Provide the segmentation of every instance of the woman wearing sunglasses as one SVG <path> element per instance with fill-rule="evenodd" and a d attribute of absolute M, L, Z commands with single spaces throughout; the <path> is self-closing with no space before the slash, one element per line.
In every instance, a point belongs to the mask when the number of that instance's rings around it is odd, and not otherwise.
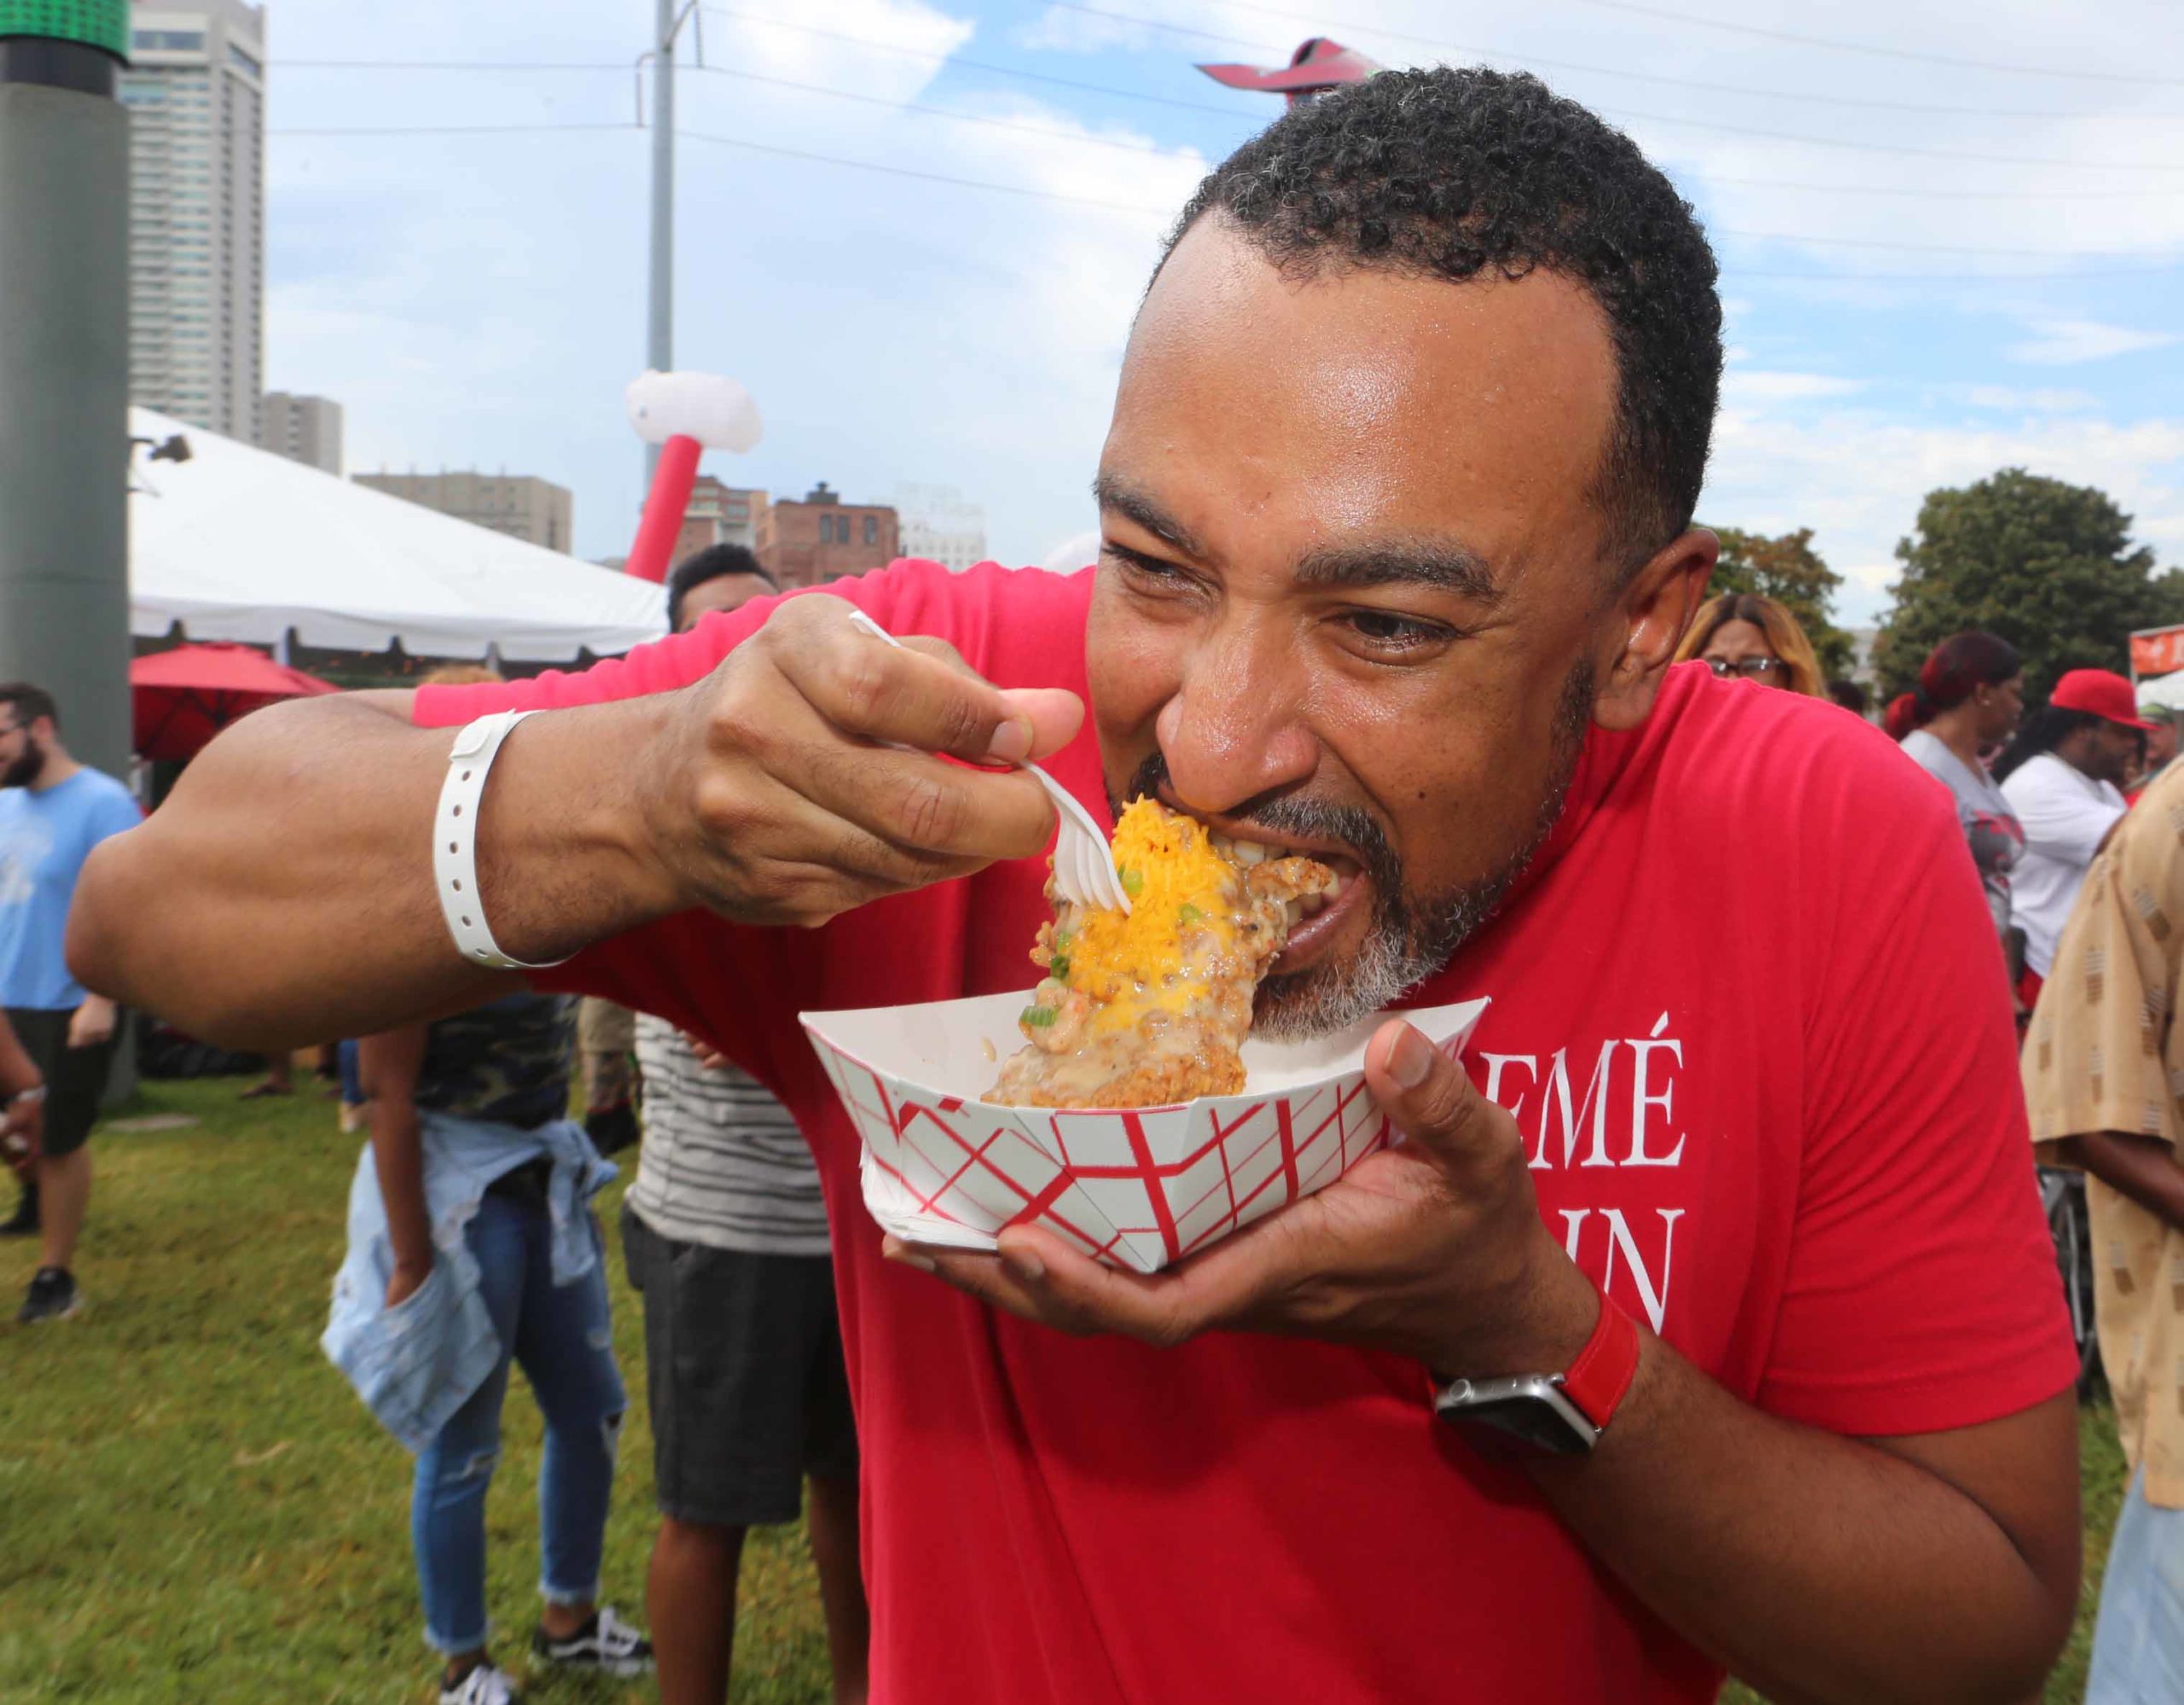
<path fill-rule="evenodd" d="M 1812 645 L 1794 617 L 1777 602 L 1758 594 L 1731 593 L 1713 598 L 1703 606 L 1676 654 L 1677 661 L 1699 659 L 1720 678 L 1742 678 L 1812 696 L 1825 696 L 1826 684 Z"/>

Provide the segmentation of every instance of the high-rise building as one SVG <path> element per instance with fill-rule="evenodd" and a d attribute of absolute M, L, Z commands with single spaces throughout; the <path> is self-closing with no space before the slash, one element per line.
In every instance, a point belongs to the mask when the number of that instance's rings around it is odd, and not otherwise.
<path fill-rule="evenodd" d="M 229 0 L 158 5 L 140 0 L 132 9 L 131 63 L 119 77 L 119 98 L 131 110 L 131 396 L 139 404 L 246 443 L 258 441 L 262 380 L 264 259 L 264 9 Z"/>
<path fill-rule="evenodd" d="M 553 550 L 568 552 L 572 546 L 572 496 L 568 489 L 536 477 L 462 471 L 430 474 L 381 473 L 354 475 L 354 482 Z"/>
<path fill-rule="evenodd" d="M 886 565 L 900 555 L 898 519 L 892 506 L 848 504 L 822 480 L 802 500 L 773 500 L 757 519 L 757 556 L 786 589 L 810 586 Z"/>
<path fill-rule="evenodd" d="M 262 401 L 259 446 L 337 475 L 342 472 L 343 413 L 340 403 L 322 397 L 276 392 L 266 393 Z"/>
<path fill-rule="evenodd" d="M 902 556 L 936 561 L 952 571 L 960 573 L 986 559 L 985 517 L 982 505 L 967 500 L 957 488 L 950 486 L 902 483 L 896 487 L 895 505 L 900 515 Z"/>
<path fill-rule="evenodd" d="M 756 549 L 758 521 L 768 508 L 768 493 L 762 490 L 729 487 L 711 475 L 700 475 L 695 479 L 671 561 L 677 563 L 699 550 L 720 544 L 734 544 Z"/>

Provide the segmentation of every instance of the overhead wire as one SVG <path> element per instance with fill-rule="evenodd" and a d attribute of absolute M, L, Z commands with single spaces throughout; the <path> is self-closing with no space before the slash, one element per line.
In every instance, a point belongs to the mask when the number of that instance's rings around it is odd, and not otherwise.
<path fill-rule="evenodd" d="M 2059 166 L 2076 170 L 2184 172 L 2184 162 L 2111 162 L 1998 154 L 1976 151 L 1934 148 L 1774 131 L 1597 104 L 1595 110 L 1610 116 L 1820 147 L 2010 165 Z M 1250 39 L 1065 0 L 1047 0 L 1061 8 L 1239 47 L 1265 55 L 1275 51 Z M 1436 44 L 1465 53 L 1475 51 L 1443 42 Z M 1365 26 L 1368 33 L 1396 33 Z M 1507 58 L 1522 58 L 1525 55 L 1494 55 Z"/>
<path fill-rule="evenodd" d="M 1125 138 L 1101 137 L 911 101 L 901 101 L 728 67 L 711 66 L 688 68 L 855 103 L 1042 137 L 1072 145 L 1091 145 L 1171 157 L 1177 151 Z M 1170 211 L 1165 207 L 1085 196 L 868 160 L 707 132 L 685 131 L 693 140 L 775 155 L 989 191 L 1124 212 L 1157 213 Z M 2018 259 L 2120 258 L 2137 252 L 2048 249 L 1907 242 L 1713 226 L 1715 235 L 1752 241 L 1803 243 L 1912 253 L 1941 253 Z M 276 61 L 292 68 L 476 71 L 629 71 L 631 67 L 606 61 L 303 60 Z M 272 134 L 306 137 L 534 133 L 558 130 L 625 130 L 637 127 L 629 124 L 556 121 L 544 124 L 286 127 Z M 892 44 L 715 7 L 706 9 L 734 17 L 969 67 L 953 55 L 896 48 Z M 1827 185 L 1774 179 L 1721 177 L 1711 181 L 1823 193 L 1902 195 L 1922 193 L 1891 186 Z M 2131 191 L 1981 192 L 1967 192 L 1978 199 L 2061 199 L 2088 195 L 2121 200 Z M 1984 273 L 1962 276 L 1999 278 L 2159 276 L 2172 269 L 2165 265 L 2103 274 L 2082 271 L 2063 274 Z M 1738 270 L 1746 276 L 1869 277 L 1879 282 L 1920 276 L 1908 274 L 1769 274 Z M 1083 4 L 1069 9 L 1120 19 L 1130 15 Z M 1138 93 L 1071 81 L 1075 86 L 1118 94 Z M 1964 197 L 1967 191 L 1928 192 Z M 1234 112 L 1207 107 L 1233 119 Z M 2170 256 L 2147 257 L 2167 263 Z"/>
<path fill-rule="evenodd" d="M 956 67 L 1025 79 L 1086 92 L 1144 101 L 1236 120 L 1237 109 L 1079 79 L 1064 79 L 922 49 L 909 49 L 839 32 L 710 6 L 710 13 Z M 1708 181 L 1815 193 L 1869 194 L 1941 200 L 2129 200 L 2158 193 L 2151 189 L 1967 190 L 1960 189 L 1926 189 L 1910 186 L 1829 185 L 1791 179 L 1708 174 Z M 1923 150 L 1726 125 L 1674 116 L 1603 108 L 1602 111 L 1650 121 L 1710 129 L 1774 140 L 1994 163 L 2071 169 L 2133 169 L 2133 165 L 1989 155 L 1952 150 Z M 629 74 L 630 66 L 610 63 L 507 61 L 405 61 L 309 60 L 277 61 L 278 66 L 300 69 L 552 71 L 586 70 Z M 915 102 L 896 102 L 729 67 L 687 66 L 682 68 L 800 89 L 876 105 L 887 104 L 1004 128 L 1019 127 L 1011 121 Z M 1130 148 L 1116 139 L 1085 137 L 1101 145 Z M 2163 162 L 2143 169 L 2184 170 Z M 1164 152 L 1155 145 L 1142 151 Z"/>
<path fill-rule="evenodd" d="M 677 137 L 758 154 L 1042 201 L 1165 217 L 1176 212 L 1175 205 L 1118 201 L 911 167 L 678 127 Z M 2013 271 L 1939 274 L 1900 273 L 1790 273 L 1725 265 L 1738 276 L 1829 282 L 1891 282 L 1929 280 L 2067 280 L 2168 276 L 2184 268 L 2184 257 L 2148 256 L 2158 264 L 2133 268 L 2038 273 Z M 533 133 L 542 131 L 639 131 L 632 124 L 543 123 L 503 125 L 281 127 L 268 135 L 304 137 L 377 137 Z M 1814 236 L 1713 226 L 1711 234 L 1747 241 L 1844 246 L 1904 253 L 1983 255 L 2021 259 L 2066 259 L 2065 251 L 1896 242 L 1885 241 Z M 2120 259 L 2130 252 L 2071 251 Z"/>
<path fill-rule="evenodd" d="M 1934 64 L 2013 75 L 2184 88 L 2184 78 L 2158 77 L 2100 70 L 2029 66 L 1813 35 L 1676 11 L 1631 0 L 1575 0 L 1577 3 L 1748 37 L 1919 63 Z"/>
<path fill-rule="evenodd" d="M 1531 52 L 1484 47 L 1409 32 L 1379 23 L 1360 23 L 1344 29 L 1484 60 L 1497 60 L 1747 98 L 1800 102 L 1867 110 L 2007 119 L 2161 118 L 2184 119 L 2184 113 L 2140 113 L 2058 109 L 2016 109 L 1943 105 L 1720 83 L 1551 57 Z M 1275 50 L 1247 38 L 1070 0 L 1044 0 L 1051 8 L 1225 44 L 1266 55 Z M 1322 27 L 1326 20 L 1238 0 L 1227 0 L 1232 8 L 1315 27 Z"/>

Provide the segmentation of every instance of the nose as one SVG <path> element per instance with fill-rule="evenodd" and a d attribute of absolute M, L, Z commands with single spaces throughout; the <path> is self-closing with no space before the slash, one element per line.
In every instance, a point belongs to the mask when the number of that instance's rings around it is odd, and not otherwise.
<path fill-rule="evenodd" d="M 1176 694 L 1161 708 L 1155 732 L 1178 803 L 1197 812 L 1223 814 L 1262 795 L 1285 790 L 1311 777 L 1319 762 L 1319 745 L 1302 717 L 1305 701 L 1293 636 L 1263 624 L 1237 622 L 1217 625 L 1193 651 Z"/>

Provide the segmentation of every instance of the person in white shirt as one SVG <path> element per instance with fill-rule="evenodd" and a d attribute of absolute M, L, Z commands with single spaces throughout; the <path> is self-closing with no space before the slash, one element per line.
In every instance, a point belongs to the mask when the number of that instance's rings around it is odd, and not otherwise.
<path fill-rule="evenodd" d="M 2149 724 L 2139 719 L 2133 687 L 2123 676 L 2106 671 L 2081 668 L 2063 675 L 2045 709 L 2030 719 L 1993 769 L 2024 831 L 2026 849 L 2013 876 L 2013 918 L 2024 932 L 2026 979 L 2020 992 L 2030 1008 L 2051 966 L 2055 947 L 2091 864 L 2128 808 L 2120 787 L 2140 763 Z"/>

